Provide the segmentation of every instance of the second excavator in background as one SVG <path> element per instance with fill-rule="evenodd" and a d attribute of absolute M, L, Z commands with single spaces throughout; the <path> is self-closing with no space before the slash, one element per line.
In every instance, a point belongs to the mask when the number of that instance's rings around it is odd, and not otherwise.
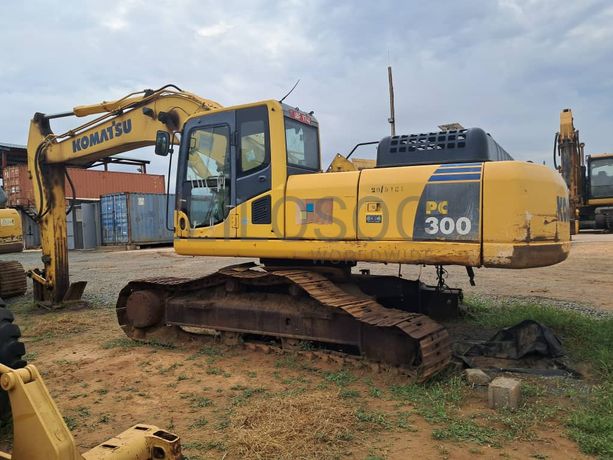
<path fill-rule="evenodd" d="M 6 207 L 7 198 L 3 188 L 0 186 L 0 254 L 19 252 L 23 251 L 24 246 L 23 241 L 23 234 L 21 217 L 18 210 Z M 16 261 L 8 261 L 0 260 L 0 306 L 3 302 L 2 299 L 25 294 L 27 287 L 27 281 L 26 274 L 21 264 Z"/>
<path fill-rule="evenodd" d="M 554 164 L 568 186 L 571 218 L 571 233 L 576 234 L 581 229 L 589 229 L 613 231 L 613 154 L 598 154 L 585 156 L 584 150 L 585 146 L 579 139 L 579 131 L 575 128 L 572 109 L 564 109 L 560 114 L 560 130 L 556 134 L 554 144 Z"/>
<path fill-rule="evenodd" d="M 181 255 L 255 258 L 259 260 L 190 279 L 168 277 L 130 281 L 119 293 L 116 318 L 126 334 L 138 340 L 171 340 L 184 331 L 210 333 L 250 341 L 274 341 L 282 347 L 301 347 L 303 342 L 331 352 L 357 356 L 427 378 L 446 366 L 451 356 L 451 341 L 446 329 L 432 318 L 443 316 L 459 304 L 462 291 L 445 286 L 443 265 L 464 265 L 472 281 L 473 267 L 524 268 L 552 265 L 565 259 L 570 249 L 567 188 L 558 174 L 543 166 L 515 160 L 483 130 L 476 128 L 386 137 L 378 143 L 375 167 L 345 172 L 322 172 L 318 122 L 312 114 L 272 99 L 228 108 L 170 85 L 54 115 L 36 114 L 31 123 L 28 144 L 28 167 L 32 177 L 41 231 L 43 268 L 31 271 L 36 299 L 50 307 L 76 295 L 74 285 L 69 288 L 64 185 L 68 166 L 85 167 L 104 157 L 152 144 L 159 155 L 173 154 L 173 145 L 178 145 L 173 247 Z M 368 269 L 352 272 L 358 262 L 436 265 L 439 281 L 436 287 L 395 276 L 372 275 Z M 99 116 L 62 134 L 55 134 L 49 124 L 56 118 L 96 115 Z"/>

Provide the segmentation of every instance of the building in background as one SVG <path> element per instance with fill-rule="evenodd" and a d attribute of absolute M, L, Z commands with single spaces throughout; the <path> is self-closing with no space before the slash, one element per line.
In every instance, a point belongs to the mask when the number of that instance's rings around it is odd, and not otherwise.
<path fill-rule="evenodd" d="M 66 187 L 67 207 L 72 211 L 67 215 L 68 227 L 68 249 L 84 249 L 93 248 L 102 244 L 100 196 L 119 193 L 165 194 L 165 179 L 163 175 L 146 174 L 146 168 L 150 161 L 119 157 L 111 157 L 94 164 L 90 167 L 102 166 L 104 170 L 68 168 L 68 173 L 74 185 L 75 197 L 67 180 Z M 35 207 L 32 182 L 27 169 L 27 151 L 25 146 L 4 143 L 0 143 L 0 160 L 2 184 L 8 199 L 7 206 L 20 210 L 23 225 L 24 243 L 26 248 L 40 248 L 40 234 L 38 226 L 34 218 L 37 212 Z M 107 171 L 110 164 L 131 165 L 137 168 L 137 173 L 129 172 Z M 137 213 L 141 207 L 135 207 L 131 213 Z M 133 219 L 142 220 L 140 216 L 134 214 Z M 164 243 L 168 239 L 164 236 Z"/>

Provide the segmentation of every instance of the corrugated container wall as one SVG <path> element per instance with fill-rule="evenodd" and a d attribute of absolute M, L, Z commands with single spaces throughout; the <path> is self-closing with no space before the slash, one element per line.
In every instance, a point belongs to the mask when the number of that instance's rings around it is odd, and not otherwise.
<path fill-rule="evenodd" d="M 68 172 L 75 186 L 76 198 L 84 200 L 98 199 L 103 195 L 120 192 L 159 193 L 165 193 L 165 181 L 163 175 L 155 175 L 110 171 L 102 171 L 72 168 L 68 168 Z M 4 188 L 8 198 L 7 206 L 34 206 L 33 188 L 26 165 L 15 165 L 5 168 L 3 174 Z M 66 183 L 66 198 L 72 198 L 72 191 L 67 180 Z"/>
<path fill-rule="evenodd" d="M 102 245 L 118 245 L 129 244 L 138 245 L 168 243 L 173 241 L 173 232 L 167 229 L 166 224 L 172 227 L 175 197 L 170 195 L 167 208 L 166 194 L 128 193 L 119 193 L 102 196 L 100 202 L 102 234 Z"/>

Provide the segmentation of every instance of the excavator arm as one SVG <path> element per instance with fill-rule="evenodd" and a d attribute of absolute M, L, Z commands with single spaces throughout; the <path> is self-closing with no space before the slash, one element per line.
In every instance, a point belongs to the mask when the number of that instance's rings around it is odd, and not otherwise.
<path fill-rule="evenodd" d="M 566 184 L 569 190 L 569 200 L 571 227 L 571 233 L 576 234 L 579 230 L 579 207 L 585 204 L 584 187 L 583 181 L 584 173 L 584 144 L 579 141 L 579 131 L 575 128 L 571 109 L 563 109 L 560 114 L 560 130 L 556 134 L 554 158 L 554 164 L 563 177 Z M 561 163 L 557 165 L 558 155 Z"/>
<path fill-rule="evenodd" d="M 31 121 L 27 148 L 28 156 L 28 169 L 32 180 L 37 215 L 41 233 L 42 256 L 43 268 L 34 270 L 29 273 L 33 280 L 34 296 L 37 301 L 53 305 L 65 300 L 69 287 L 67 247 L 65 180 L 71 181 L 67 174 L 67 166 L 85 167 L 99 160 L 116 154 L 154 144 L 158 131 L 167 131 L 171 136 L 180 131 L 186 119 L 196 113 L 222 108 L 218 103 L 181 90 L 173 85 L 168 85 L 157 90 L 147 90 L 129 95 L 121 99 L 92 105 L 75 107 L 71 112 L 49 115 L 36 113 Z M 93 115 L 100 115 L 62 134 L 54 134 L 49 123 L 54 119 L 73 116 L 82 117 Z"/>

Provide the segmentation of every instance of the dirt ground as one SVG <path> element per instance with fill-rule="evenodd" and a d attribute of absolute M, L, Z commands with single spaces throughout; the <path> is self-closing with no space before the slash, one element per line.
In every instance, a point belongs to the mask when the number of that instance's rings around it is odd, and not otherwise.
<path fill-rule="evenodd" d="M 187 458 L 356 458 L 367 459 L 446 458 L 586 458 L 565 434 L 559 415 L 564 413 L 564 400 L 540 400 L 538 390 L 528 398 L 531 404 L 552 408 L 548 416 L 534 416 L 537 422 L 511 439 L 478 435 L 455 439 L 442 435 L 436 418 L 398 394 L 404 383 L 401 377 L 360 368 L 342 369 L 331 364 L 313 363 L 292 355 L 267 354 L 219 344 L 210 340 L 189 342 L 175 348 L 136 344 L 125 338 L 116 322 L 112 306 L 121 287 L 130 279 L 153 276 L 196 276 L 245 259 L 177 257 L 169 247 L 136 251 L 74 251 L 70 255 L 72 281 L 88 280 L 87 298 L 94 305 L 93 309 L 44 313 L 32 308 L 27 298 L 11 301 L 26 342 L 29 361 L 38 367 L 82 450 L 93 446 L 139 422 L 151 423 L 180 434 Z M 612 311 L 613 235 L 580 235 L 575 241 L 569 259 L 558 266 L 518 271 L 487 269 L 477 270 L 477 287 L 470 287 L 463 270 L 450 268 L 447 283 L 475 296 L 521 296 L 553 299 L 568 307 Z M 467 402 L 458 410 L 469 413 L 468 419 L 504 426 L 511 422 L 488 408 L 485 389 L 461 389 Z M 1 256 L 3 260 L 17 259 L 27 268 L 38 266 L 39 251 L 27 251 L 22 254 Z M 397 273 L 397 267 L 363 264 L 374 273 Z M 414 278 L 420 274 L 420 268 L 403 268 L 403 277 Z M 422 268 L 421 278 L 431 280 L 431 268 Z"/>

